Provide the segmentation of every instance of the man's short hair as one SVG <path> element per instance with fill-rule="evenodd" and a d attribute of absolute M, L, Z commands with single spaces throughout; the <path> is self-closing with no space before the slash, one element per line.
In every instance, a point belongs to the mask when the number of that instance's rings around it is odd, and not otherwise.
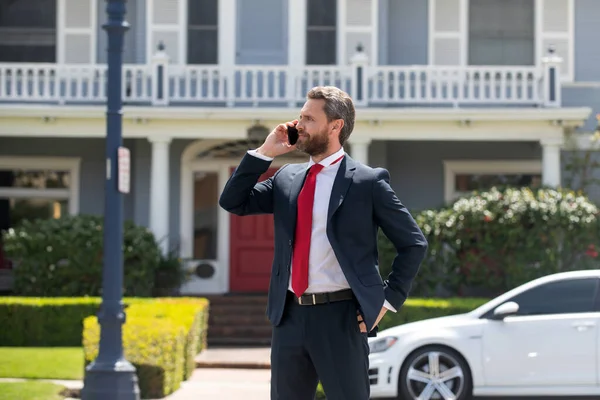
<path fill-rule="evenodd" d="M 308 93 L 306 98 L 310 99 L 320 99 L 325 101 L 324 110 L 328 120 L 330 122 L 336 119 L 341 119 L 345 122 L 339 135 L 339 140 L 341 145 L 344 145 L 350 136 L 353 130 L 355 121 L 355 108 L 351 97 L 345 91 L 333 86 L 320 86 L 312 88 Z"/>

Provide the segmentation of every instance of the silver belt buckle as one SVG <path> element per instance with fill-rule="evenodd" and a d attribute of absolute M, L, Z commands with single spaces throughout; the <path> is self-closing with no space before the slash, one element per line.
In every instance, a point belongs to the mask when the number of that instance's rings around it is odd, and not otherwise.
<path fill-rule="evenodd" d="M 299 298 L 298 296 L 298 303 L 301 305 L 315 305 L 316 303 L 316 296 L 313 292 L 313 294 L 310 294 L 311 298 L 312 298 L 312 302 L 303 303 L 302 299 L 303 295 L 302 294 Z"/>

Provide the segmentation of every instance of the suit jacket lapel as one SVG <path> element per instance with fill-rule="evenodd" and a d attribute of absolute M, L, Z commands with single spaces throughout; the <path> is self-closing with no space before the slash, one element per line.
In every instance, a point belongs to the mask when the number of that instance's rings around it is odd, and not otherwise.
<path fill-rule="evenodd" d="M 352 182 L 352 180 L 356 167 L 353 159 L 346 154 L 342 160 L 334 182 L 330 199 L 328 211 L 328 222 L 337 210 L 344 200 L 347 192 Z"/>

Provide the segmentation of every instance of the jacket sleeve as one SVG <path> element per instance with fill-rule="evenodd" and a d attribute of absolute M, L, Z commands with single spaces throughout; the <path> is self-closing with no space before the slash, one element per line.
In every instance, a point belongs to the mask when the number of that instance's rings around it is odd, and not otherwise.
<path fill-rule="evenodd" d="M 274 176 L 263 181 L 258 183 L 260 176 L 267 171 L 271 163 L 271 161 L 260 158 L 251 154 L 246 154 L 227 182 L 219 200 L 219 205 L 228 212 L 241 216 L 247 215 L 266 214 L 273 213 L 273 184 Z"/>
<path fill-rule="evenodd" d="M 387 170 L 379 168 L 375 170 L 377 175 L 374 183 L 373 192 L 373 203 L 375 220 L 396 249 L 397 253 L 392 265 L 392 271 L 384 282 L 385 298 L 397 311 L 407 299 L 412 283 L 427 252 L 428 244 L 425 237 L 407 208 L 402 204 L 389 184 L 390 175 Z"/>

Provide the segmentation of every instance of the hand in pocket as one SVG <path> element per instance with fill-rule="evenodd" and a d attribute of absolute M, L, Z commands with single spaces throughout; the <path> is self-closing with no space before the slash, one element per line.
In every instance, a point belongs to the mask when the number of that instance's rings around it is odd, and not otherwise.
<path fill-rule="evenodd" d="M 359 324 L 360 332 L 363 333 L 367 333 L 367 329 L 366 324 L 363 319 L 363 318 L 359 312 L 357 310 L 357 320 Z"/>

